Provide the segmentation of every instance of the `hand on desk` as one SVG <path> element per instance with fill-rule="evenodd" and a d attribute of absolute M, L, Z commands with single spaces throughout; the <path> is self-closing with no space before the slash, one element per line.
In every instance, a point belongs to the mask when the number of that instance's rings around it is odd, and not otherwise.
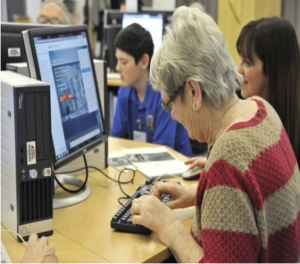
<path fill-rule="evenodd" d="M 206 164 L 207 160 L 207 158 L 205 157 L 195 157 L 193 158 L 192 158 L 186 161 L 185 162 L 186 165 L 190 165 L 190 170 L 194 169 L 196 167 L 200 167 L 204 168 Z"/>
<path fill-rule="evenodd" d="M 58 263 L 58 259 L 55 253 L 55 250 L 53 246 L 49 245 L 48 238 L 44 237 L 42 237 L 38 242 L 38 236 L 34 233 L 30 235 L 27 245 L 25 253 L 21 261 L 21 263 Z"/>

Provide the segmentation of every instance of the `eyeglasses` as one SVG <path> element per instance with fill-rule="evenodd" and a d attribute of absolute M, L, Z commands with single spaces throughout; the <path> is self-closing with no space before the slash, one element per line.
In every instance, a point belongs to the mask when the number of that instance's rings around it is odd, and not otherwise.
<path fill-rule="evenodd" d="M 44 16 L 40 16 L 37 18 L 37 22 L 41 24 L 61 24 L 60 20 L 58 20 L 60 19 L 56 17 L 48 18 Z"/>
<path fill-rule="evenodd" d="M 161 107 L 168 113 L 170 113 L 172 110 L 171 103 L 176 97 L 179 93 L 181 89 L 183 89 L 185 86 L 185 80 L 182 86 L 181 86 L 176 90 L 174 92 L 169 99 L 167 103 L 166 103 L 163 101 L 162 100 Z"/>

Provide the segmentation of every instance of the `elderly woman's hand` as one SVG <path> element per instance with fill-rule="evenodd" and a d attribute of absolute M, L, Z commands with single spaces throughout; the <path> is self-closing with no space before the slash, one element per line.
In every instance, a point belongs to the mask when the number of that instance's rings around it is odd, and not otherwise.
<path fill-rule="evenodd" d="M 158 182 L 154 185 L 149 193 L 149 195 L 153 195 L 162 200 L 162 195 L 165 194 L 171 195 L 172 199 L 172 200 L 166 203 L 167 206 L 172 209 L 183 208 L 191 206 L 193 206 L 196 193 L 196 185 L 184 186 L 181 185 L 175 182 Z"/>
<path fill-rule="evenodd" d="M 171 209 L 164 204 L 156 197 L 152 195 L 146 195 L 134 200 L 133 199 L 131 210 L 132 218 L 132 222 L 135 224 L 142 225 L 150 229 L 154 232 L 157 233 L 160 239 L 164 244 L 168 245 L 168 230 L 172 224 L 178 220 L 174 214 Z"/>
<path fill-rule="evenodd" d="M 188 169 L 193 169 L 198 166 L 204 168 L 206 164 L 207 160 L 207 158 L 205 157 L 195 157 L 193 158 L 192 158 L 186 161 L 185 162 L 186 165 L 190 165 L 190 168 Z"/>

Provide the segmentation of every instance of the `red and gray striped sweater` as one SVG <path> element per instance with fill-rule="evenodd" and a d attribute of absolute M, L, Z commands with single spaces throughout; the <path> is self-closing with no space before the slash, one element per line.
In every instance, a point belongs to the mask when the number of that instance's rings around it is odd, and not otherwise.
<path fill-rule="evenodd" d="M 273 108 L 265 101 L 257 97 L 249 100 L 255 100 L 258 106 L 258 110 L 255 116 L 249 121 L 235 124 L 215 143 L 199 181 L 196 198 L 196 209 L 191 232 L 195 240 L 203 247 L 204 257 L 201 262 L 285 262 L 300 262 L 300 175 L 298 165 L 287 135 L 278 116 Z"/>

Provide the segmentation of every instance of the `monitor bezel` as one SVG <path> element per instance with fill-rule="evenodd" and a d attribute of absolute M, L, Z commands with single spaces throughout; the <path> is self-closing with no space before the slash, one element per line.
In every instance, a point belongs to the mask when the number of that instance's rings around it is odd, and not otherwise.
<path fill-rule="evenodd" d="M 22 31 L 28 30 L 28 29 L 56 27 L 60 27 L 62 25 L 44 24 L 38 24 L 34 23 L 30 24 L 26 23 L 2 22 L 1 22 L 1 71 L 6 70 L 6 64 L 9 63 L 19 63 L 26 62 L 26 54 L 24 45 L 22 37 Z M 5 48 L 13 48 L 20 49 L 20 53 L 15 56 L 11 56 L 7 55 Z M 6 63 L 4 66 L 3 58 Z M 10 42 L 8 44 L 8 38 Z"/>
<path fill-rule="evenodd" d="M 103 131 L 101 135 L 97 138 L 93 138 L 93 142 L 85 142 L 84 145 L 68 154 L 68 155 L 58 160 L 57 160 L 52 136 L 51 134 L 52 142 L 52 159 L 54 170 L 58 169 L 77 158 L 83 155 L 90 150 L 103 143 L 107 142 L 108 138 L 107 129 L 105 123 L 104 115 L 102 109 L 95 69 L 93 61 L 90 42 L 88 32 L 87 25 L 81 25 L 79 26 L 68 26 L 48 28 L 39 28 L 27 30 L 30 47 L 31 48 L 32 58 L 35 70 L 35 76 L 32 76 L 38 80 L 42 80 L 36 51 L 34 43 L 34 38 L 39 37 L 54 36 L 62 34 L 77 34 L 81 32 L 85 32 L 87 39 L 87 43 L 89 51 L 90 63 L 92 70 L 94 78 L 95 92 L 97 96 L 98 100 L 98 109 L 100 112 L 102 123 Z M 29 65 L 29 61 L 27 60 L 30 75 L 32 75 Z M 28 54 L 26 59 L 28 60 Z"/>

